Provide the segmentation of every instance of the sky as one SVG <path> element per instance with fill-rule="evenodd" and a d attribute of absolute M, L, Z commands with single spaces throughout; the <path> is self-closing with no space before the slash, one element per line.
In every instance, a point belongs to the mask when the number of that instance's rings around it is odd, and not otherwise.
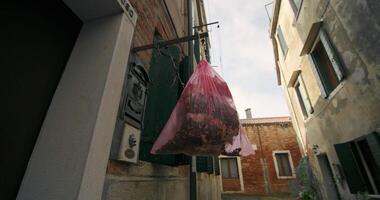
<path fill-rule="evenodd" d="M 273 52 L 271 42 L 268 31 L 269 25 L 269 20 L 264 5 L 271 0 L 204 0 L 206 5 L 206 14 L 208 23 L 216 21 L 219 21 L 220 29 L 215 25 L 209 26 L 211 49 L 210 53 L 211 57 L 211 65 L 218 67 L 213 68 L 218 71 L 228 84 L 234 99 L 240 118 L 245 118 L 245 108 L 251 108 L 253 117 L 262 117 L 289 116 L 284 94 L 281 89 L 277 84 Z"/>

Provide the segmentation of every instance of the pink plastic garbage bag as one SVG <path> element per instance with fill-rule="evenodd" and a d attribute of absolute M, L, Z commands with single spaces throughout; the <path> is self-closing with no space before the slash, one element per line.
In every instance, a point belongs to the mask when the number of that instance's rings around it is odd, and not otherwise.
<path fill-rule="evenodd" d="M 239 122 L 237 112 L 233 101 L 232 96 L 226 83 L 206 61 L 202 60 L 186 85 L 170 117 L 153 146 L 151 150 L 151 154 L 174 154 L 183 153 L 189 155 L 218 155 L 223 152 L 226 143 L 232 144 L 233 139 L 239 132 Z"/>
<path fill-rule="evenodd" d="M 222 152 L 222 155 L 231 156 L 247 156 L 255 154 L 255 152 L 253 148 L 252 149 L 252 145 L 249 140 L 249 139 L 246 134 L 243 127 L 241 125 L 240 127 L 239 133 L 238 135 L 233 137 L 233 143 L 231 144 L 227 144 L 226 143 L 224 152 Z"/>

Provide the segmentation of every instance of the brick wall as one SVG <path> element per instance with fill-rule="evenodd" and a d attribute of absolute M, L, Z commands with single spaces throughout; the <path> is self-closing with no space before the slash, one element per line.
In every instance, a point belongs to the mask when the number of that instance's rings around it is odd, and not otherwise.
<path fill-rule="evenodd" d="M 262 195 L 269 194 L 281 194 L 290 192 L 288 184 L 291 179 L 286 180 L 282 179 L 278 179 L 275 169 L 275 166 L 272 154 L 274 150 L 289 150 L 293 161 L 293 166 L 296 167 L 301 159 L 301 155 L 294 130 L 290 122 L 282 122 L 280 123 L 252 124 L 243 124 L 243 125 L 252 144 L 257 144 L 257 149 L 256 154 L 248 157 L 243 157 L 241 161 L 245 193 Z"/>
<path fill-rule="evenodd" d="M 175 30 L 169 15 L 168 11 L 165 6 L 164 1 L 160 0 L 130 0 L 130 2 L 136 10 L 138 14 L 137 24 L 136 27 L 132 46 L 135 47 L 150 44 L 152 44 L 155 31 L 157 31 L 165 40 L 177 38 L 177 32 L 182 32 L 185 30 Z M 151 50 L 146 51 L 138 52 L 138 55 L 143 61 L 146 67 L 150 63 L 151 57 Z M 183 15 L 178 16 L 173 16 L 173 18 L 183 18 L 182 21 L 186 21 L 185 20 L 187 16 Z M 183 43 L 178 45 L 184 53 L 184 48 Z"/>
<path fill-rule="evenodd" d="M 222 183 L 223 191 L 241 191 L 240 180 L 238 179 L 222 179 Z"/>

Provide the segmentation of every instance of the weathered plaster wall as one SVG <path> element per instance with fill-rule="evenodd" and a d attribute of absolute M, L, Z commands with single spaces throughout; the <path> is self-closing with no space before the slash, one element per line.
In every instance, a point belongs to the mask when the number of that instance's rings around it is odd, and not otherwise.
<path fill-rule="evenodd" d="M 380 19 L 377 10 L 380 6 L 380 2 L 373 0 L 347 0 L 343 1 L 337 0 L 304 0 L 297 20 L 287 0 L 283 0 L 279 16 L 279 25 L 283 27 L 284 34 L 290 49 L 286 58 L 280 58 L 280 67 L 284 77 L 283 85 L 287 84 L 288 78 L 292 73 L 288 66 L 300 66 L 305 84 L 311 101 L 315 111 L 308 119 L 304 120 L 293 88 L 284 91 L 290 96 L 288 104 L 296 117 L 293 121 L 304 127 L 301 131 L 307 138 L 310 145 L 318 144 L 322 152 L 326 153 L 331 163 L 339 163 L 333 144 L 345 142 L 380 129 L 380 117 L 378 113 L 380 109 L 380 58 L 378 54 L 380 50 Z M 321 19 L 323 20 L 323 25 L 340 57 L 346 76 L 343 82 L 333 92 L 327 99 L 323 98 L 316 82 L 317 77 L 312 73 L 309 59 L 305 56 L 298 56 L 312 24 Z M 343 183 L 338 185 L 343 199 L 353 198 L 348 190 L 347 184 Z M 298 54 L 292 54 L 292 47 Z M 295 42 L 300 39 L 301 43 Z M 317 170 L 319 166 L 314 166 Z"/>
<path fill-rule="evenodd" d="M 152 164 L 147 162 L 141 161 L 137 164 L 131 164 L 114 161 L 110 161 L 107 170 L 107 175 L 103 195 L 103 199 L 111 200 L 138 199 L 154 200 L 155 199 L 159 200 L 166 199 L 189 199 L 189 181 L 188 177 L 189 171 L 188 172 L 189 166 L 171 167 L 162 165 Z"/>

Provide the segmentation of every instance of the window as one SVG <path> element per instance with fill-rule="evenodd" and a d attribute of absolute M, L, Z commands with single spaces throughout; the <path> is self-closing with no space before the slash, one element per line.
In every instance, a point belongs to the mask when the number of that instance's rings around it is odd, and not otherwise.
<path fill-rule="evenodd" d="M 308 118 L 309 114 L 313 113 L 313 109 L 308 95 L 302 77 L 299 75 L 296 83 L 294 87 L 301 109 L 305 119 Z"/>
<path fill-rule="evenodd" d="M 234 157 L 230 158 L 221 158 L 222 177 L 222 178 L 233 179 L 239 179 L 239 173 L 238 169 L 237 158 Z"/>
<path fill-rule="evenodd" d="M 278 26 L 277 33 L 277 37 L 279 41 L 280 47 L 283 55 L 285 56 L 288 50 L 288 47 L 285 40 L 283 33 L 280 26 L 279 28 Z"/>
<path fill-rule="evenodd" d="M 302 1 L 303 0 L 290 0 L 290 3 L 295 14 L 297 16 L 301 7 Z"/>
<path fill-rule="evenodd" d="M 293 173 L 293 165 L 291 160 L 290 153 L 289 151 L 275 151 L 273 154 L 273 158 L 274 160 L 277 177 L 281 179 L 282 178 L 295 178 L 294 174 Z"/>
<path fill-rule="evenodd" d="M 350 142 L 341 144 L 336 144 L 335 147 L 337 154 L 345 175 L 346 180 L 349 186 L 351 193 L 366 192 L 370 194 L 380 194 L 380 137 L 378 133 L 368 134 L 365 138 L 360 138 Z"/>
<path fill-rule="evenodd" d="M 343 74 L 341 69 L 341 65 L 337 56 L 329 40 L 325 31 L 321 30 L 319 34 L 319 38 L 315 44 L 314 48 L 311 53 L 312 60 L 315 66 L 325 98 L 339 85 L 343 78 Z"/>

